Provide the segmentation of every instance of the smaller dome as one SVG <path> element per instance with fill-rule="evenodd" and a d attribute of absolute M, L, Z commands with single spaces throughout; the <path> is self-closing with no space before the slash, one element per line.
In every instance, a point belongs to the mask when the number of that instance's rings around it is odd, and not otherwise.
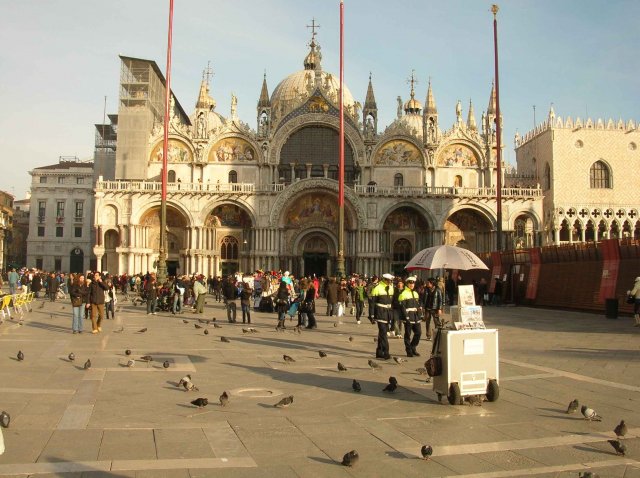
<path fill-rule="evenodd" d="M 423 137 L 423 120 L 421 115 L 413 113 L 409 113 L 402 116 L 398 121 L 402 124 L 406 125 L 411 131 L 412 129 L 415 136 L 421 138 Z M 420 103 L 416 101 L 418 104 Z"/>
<path fill-rule="evenodd" d="M 412 96 L 404 105 L 404 111 L 407 113 L 420 113 L 422 106 L 421 102 L 415 99 L 412 94 Z"/>

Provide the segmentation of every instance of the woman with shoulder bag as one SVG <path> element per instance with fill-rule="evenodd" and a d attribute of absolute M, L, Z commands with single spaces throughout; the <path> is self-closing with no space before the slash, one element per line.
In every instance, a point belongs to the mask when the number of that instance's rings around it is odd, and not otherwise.
<path fill-rule="evenodd" d="M 277 329 L 285 329 L 285 316 L 289 308 L 289 290 L 286 282 L 281 281 L 278 289 L 275 295 L 276 308 L 278 315 L 278 320 Z"/>
<path fill-rule="evenodd" d="M 304 304 L 304 308 L 307 318 L 307 329 L 316 329 L 317 327 L 315 316 L 315 300 L 317 292 L 314 286 L 313 282 L 309 282 L 308 287 L 306 291 L 303 304 Z"/>
<path fill-rule="evenodd" d="M 73 334 L 82 333 L 83 329 L 83 325 L 82 321 L 83 315 L 83 294 L 82 287 L 85 281 L 84 275 L 77 275 L 73 280 L 69 289 L 69 293 L 72 306 L 72 328 Z"/>

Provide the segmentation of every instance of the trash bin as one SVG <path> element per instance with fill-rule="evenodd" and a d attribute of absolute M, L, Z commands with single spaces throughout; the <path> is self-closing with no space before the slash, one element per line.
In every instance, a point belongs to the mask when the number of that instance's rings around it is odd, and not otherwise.
<path fill-rule="evenodd" d="M 618 314 L 619 302 L 617 298 L 606 298 L 605 301 L 605 315 L 607 319 L 618 319 Z"/>

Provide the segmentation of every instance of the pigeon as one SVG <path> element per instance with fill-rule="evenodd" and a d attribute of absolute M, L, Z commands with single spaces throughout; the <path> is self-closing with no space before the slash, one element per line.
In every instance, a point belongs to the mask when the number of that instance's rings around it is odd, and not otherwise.
<path fill-rule="evenodd" d="M 342 372 L 346 372 L 348 370 L 346 366 L 345 366 L 340 362 L 338 362 L 337 367 L 338 371 Z"/>
<path fill-rule="evenodd" d="M 336 322 L 334 322 L 333 325 L 334 327 L 338 327 L 338 323 Z"/>
<path fill-rule="evenodd" d="M 197 324 L 194 324 L 194 326 L 196 329 L 200 329 L 203 327 Z"/>
<path fill-rule="evenodd" d="M 615 427 L 614 432 L 618 438 L 624 438 L 627 432 L 627 426 L 624 421 L 625 420 L 621 420 L 619 424 Z"/>
<path fill-rule="evenodd" d="M 215 323 L 213 324 L 214 328 L 218 329 L 223 327 L 222 326 Z"/>
<path fill-rule="evenodd" d="M 327 353 L 321 350 L 319 351 L 318 352 L 320 358 L 325 358 L 327 357 Z"/>
<path fill-rule="evenodd" d="M 198 322 L 202 324 L 207 324 L 207 326 L 210 322 L 210 320 L 202 319 L 198 319 Z"/>
<path fill-rule="evenodd" d="M 68 356 L 68 360 L 72 362 L 75 360 L 75 355 L 72 351 Z"/>
<path fill-rule="evenodd" d="M 602 417 L 599 416 L 595 410 L 583 405 L 581 408 L 581 412 L 585 419 L 592 421 L 602 421 Z"/>
<path fill-rule="evenodd" d="M 22 351 L 20 349 L 19 352 L 17 354 L 17 360 L 19 361 L 23 361 L 24 359 L 24 355 Z"/>
<path fill-rule="evenodd" d="M 249 327 L 248 330 L 252 333 L 258 333 L 258 330 L 252 327 Z"/>
<path fill-rule="evenodd" d="M 135 366 L 135 360 L 133 359 L 129 359 L 126 365 L 127 367 L 132 368 Z"/>
<path fill-rule="evenodd" d="M 188 381 L 183 383 L 183 387 L 185 388 L 185 391 L 199 391 L 199 389 L 190 381 Z"/>
<path fill-rule="evenodd" d="M 575 413 L 578 409 L 579 407 L 579 403 L 578 399 L 573 399 L 569 404 L 566 413 L 569 414 Z"/>
<path fill-rule="evenodd" d="M 188 320 L 184 319 L 182 320 L 184 324 L 188 324 L 190 322 Z"/>
<path fill-rule="evenodd" d="M 153 360 L 152 356 L 148 355 L 146 355 L 141 357 L 140 356 L 140 360 L 146 361 L 149 362 L 153 361 Z"/>
<path fill-rule="evenodd" d="M 85 371 L 86 370 L 90 369 L 92 365 L 90 359 L 89 360 L 88 358 L 83 367 Z"/>
<path fill-rule="evenodd" d="M 221 336 L 221 342 L 230 343 L 230 340 L 227 338 L 223 336 Z"/>
<path fill-rule="evenodd" d="M 202 408 L 208 405 L 208 399 L 206 398 L 198 398 L 190 402 L 193 405 L 199 407 L 197 408 Z"/>
<path fill-rule="evenodd" d="M 427 371 L 426 368 L 422 367 L 415 369 L 418 374 L 421 375 L 427 375 Z"/>
<path fill-rule="evenodd" d="M 0 425 L 4 428 L 9 428 L 10 423 L 11 419 L 10 415 L 5 411 L 0 412 Z"/>
<path fill-rule="evenodd" d="M 250 330 L 245 328 L 242 328 L 242 332 L 245 334 L 250 333 Z"/>
<path fill-rule="evenodd" d="M 397 388 L 397 384 L 395 383 L 390 383 L 381 391 L 385 392 L 394 393 Z"/>
<path fill-rule="evenodd" d="M 394 376 L 390 376 L 388 380 L 390 384 L 394 384 L 397 385 L 397 380 Z"/>
<path fill-rule="evenodd" d="M 353 342 L 354 340 L 353 336 L 349 336 L 348 340 L 350 341 L 348 342 Z"/>
<path fill-rule="evenodd" d="M 229 400 L 229 396 L 227 392 L 226 391 L 222 391 L 224 392 L 220 395 L 219 400 L 221 406 L 224 407 L 228 404 Z"/>
<path fill-rule="evenodd" d="M 291 394 L 291 396 L 285 397 L 275 404 L 274 407 L 279 408 L 285 408 L 292 404 L 294 398 Z"/>
<path fill-rule="evenodd" d="M 373 370 L 381 369 L 382 368 L 379 364 L 374 361 L 370 359 L 368 362 L 369 367 Z"/>
<path fill-rule="evenodd" d="M 433 452 L 433 450 L 431 446 L 429 445 L 423 445 L 421 448 L 421 454 L 424 460 L 429 460 Z"/>
<path fill-rule="evenodd" d="M 618 440 L 607 440 L 609 444 L 613 447 L 616 452 L 616 456 L 617 455 L 625 456 L 625 454 L 627 450 L 626 445 Z"/>
<path fill-rule="evenodd" d="M 359 382 L 355 379 L 353 379 L 352 385 L 352 389 L 356 392 L 361 392 L 361 386 Z"/>
<path fill-rule="evenodd" d="M 147 329 L 146 327 L 141 329 L 137 332 L 139 333 L 143 333 L 147 332 L 148 328 Z"/>
<path fill-rule="evenodd" d="M 589 471 L 585 471 L 587 472 L 579 473 L 579 478 L 599 478 L 600 476 L 601 475 L 595 474 Z"/>
<path fill-rule="evenodd" d="M 400 357 L 398 357 L 394 356 L 393 358 L 396 363 L 400 365 L 403 363 L 407 362 L 407 360 Z"/>
<path fill-rule="evenodd" d="M 293 363 L 296 361 L 293 358 L 285 354 L 284 356 L 283 354 L 283 359 L 285 362 L 286 363 Z"/>
<path fill-rule="evenodd" d="M 204 335 L 209 335 L 209 330 L 207 329 L 204 330 Z"/>
<path fill-rule="evenodd" d="M 192 381 L 191 380 L 191 376 L 192 375 L 188 374 L 181 378 L 177 386 L 180 387 L 184 385 L 184 383 Z"/>
<path fill-rule="evenodd" d="M 125 351 L 125 355 L 130 356 L 132 353 L 133 352 L 129 349 L 126 349 Z"/>
<path fill-rule="evenodd" d="M 163 363 L 163 368 L 168 369 L 170 366 L 170 362 L 167 360 L 166 359 Z"/>
<path fill-rule="evenodd" d="M 358 462 L 359 456 L 356 450 L 351 450 L 343 456 L 343 459 L 341 463 L 344 466 L 352 467 L 353 466 Z"/>
<path fill-rule="evenodd" d="M 120 333 L 124 332 L 124 326 L 119 327 L 118 329 L 114 330 L 113 329 L 113 333 Z"/>

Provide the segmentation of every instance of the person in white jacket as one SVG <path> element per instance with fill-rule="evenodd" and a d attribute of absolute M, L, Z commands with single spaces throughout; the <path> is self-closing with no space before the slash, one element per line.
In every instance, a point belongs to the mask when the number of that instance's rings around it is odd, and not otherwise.
<path fill-rule="evenodd" d="M 633 310 L 635 322 L 634 327 L 640 327 L 640 277 L 636 277 L 634 283 L 632 290 L 627 291 L 627 295 L 633 297 L 635 301 Z"/>

